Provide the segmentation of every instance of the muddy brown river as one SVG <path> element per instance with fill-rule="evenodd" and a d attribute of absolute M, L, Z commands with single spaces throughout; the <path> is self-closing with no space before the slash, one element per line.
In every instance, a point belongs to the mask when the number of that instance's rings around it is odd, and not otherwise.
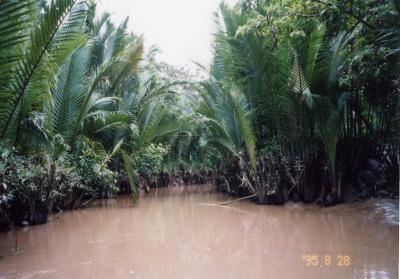
<path fill-rule="evenodd" d="M 261 206 L 245 200 L 224 206 L 215 204 L 232 198 L 213 192 L 210 186 L 192 186 L 159 189 L 141 197 L 134 206 L 128 197 L 99 201 L 85 209 L 52 215 L 46 225 L 23 228 L 16 232 L 0 233 L 0 278 L 207 278 L 397 278 L 399 257 L 398 200 L 374 200 L 322 209 L 314 205 L 289 203 L 284 206 Z M 15 253 L 16 239 L 18 248 Z"/>

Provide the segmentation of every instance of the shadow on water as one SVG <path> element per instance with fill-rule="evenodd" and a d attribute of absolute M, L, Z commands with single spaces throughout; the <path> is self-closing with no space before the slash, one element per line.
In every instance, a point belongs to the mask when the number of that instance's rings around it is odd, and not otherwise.
<path fill-rule="evenodd" d="M 395 278 L 398 272 L 398 201 L 374 200 L 329 208 L 290 203 L 283 206 L 260 206 L 245 200 L 225 206 L 214 205 L 230 198 L 213 192 L 210 186 L 191 186 L 154 189 L 150 194 L 141 196 L 134 205 L 127 196 L 111 200 L 99 200 L 87 209 L 52 215 L 49 224 L 27 228 L 17 231 L 21 253 L 0 259 L 0 278 L 170 278 Z M 11 232 L 0 235 L 0 255 L 7 255 L 14 247 L 15 235 Z M 343 263 L 344 256 L 348 256 L 349 262 Z M 310 256 L 316 256 L 312 262 Z"/>

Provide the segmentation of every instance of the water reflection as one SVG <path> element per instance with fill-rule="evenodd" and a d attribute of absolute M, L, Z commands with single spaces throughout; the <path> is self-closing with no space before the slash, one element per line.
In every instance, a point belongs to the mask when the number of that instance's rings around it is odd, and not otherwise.
<path fill-rule="evenodd" d="M 373 201 L 324 209 L 312 205 L 288 204 L 282 207 L 261 206 L 245 201 L 224 206 L 214 205 L 229 198 L 212 192 L 209 186 L 175 187 L 154 190 L 151 194 L 142 196 L 135 205 L 127 198 L 99 201 L 90 208 L 53 216 L 51 222 L 42 226 L 31 227 L 17 232 L 21 253 L 0 260 L 0 277 L 39 278 L 252 278 L 393 278 L 397 276 L 398 264 L 398 203 L 391 201 Z M 6 255 L 14 247 L 15 233 L 0 234 L 0 255 Z M 318 265 L 307 264 L 302 255 L 318 256 Z M 351 264 L 338 266 L 338 257 L 345 255 L 351 257 Z M 332 259 L 329 266 L 324 260 L 327 255 Z"/>

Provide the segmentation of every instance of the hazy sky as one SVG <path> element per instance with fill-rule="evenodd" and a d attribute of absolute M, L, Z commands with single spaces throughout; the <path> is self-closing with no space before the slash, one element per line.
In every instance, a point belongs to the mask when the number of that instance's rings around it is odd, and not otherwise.
<path fill-rule="evenodd" d="M 146 50 L 153 44 L 157 45 L 162 52 L 158 56 L 159 60 L 163 61 L 176 66 L 191 65 L 190 59 L 201 63 L 209 63 L 212 57 L 211 47 L 212 39 L 212 34 L 215 30 L 215 22 L 214 13 L 218 8 L 220 0 L 99 0 L 98 12 L 107 11 L 111 13 L 113 21 L 118 22 L 122 21 L 126 16 L 130 16 L 129 29 L 135 33 L 144 35 Z M 225 0 L 225 3 L 233 4 L 238 0 Z"/>

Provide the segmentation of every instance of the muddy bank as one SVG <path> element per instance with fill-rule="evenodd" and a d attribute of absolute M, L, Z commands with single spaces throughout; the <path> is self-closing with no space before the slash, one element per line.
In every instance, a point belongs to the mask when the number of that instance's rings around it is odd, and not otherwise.
<path fill-rule="evenodd" d="M 322 152 L 316 152 L 305 159 L 292 158 L 276 153 L 271 153 L 257 158 L 257 172 L 255 173 L 247 161 L 237 158 L 233 158 L 220 166 L 218 170 L 213 173 L 212 183 L 217 191 L 240 197 L 252 195 L 254 201 L 260 204 L 275 205 L 281 205 L 289 201 L 311 203 L 315 202 L 322 206 L 333 206 L 339 204 L 359 201 L 371 198 L 398 199 L 399 193 L 399 166 L 398 158 L 388 155 L 382 159 L 367 157 L 361 149 L 355 156 L 361 152 L 360 157 L 348 159 L 350 155 L 341 157 L 338 161 L 337 174 L 333 177 L 329 168 L 329 164 Z M 356 159 L 357 164 L 351 164 Z"/>
<path fill-rule="evenodd" d="M 145 191 L 149 192 L 151 187 L 152 188 L 164 187 L 173 186 L 194 185 L 205 184 L 210 182 L 212 178 L 212 171 L 207 171 L 201 170 L 197 171 L 185 170 L 181 170 L 183 171 L 173 173 L 165 172 L 161 172 L 157 175 L 153 177 L 139 176 L 139 187 Z"/>
<path fill-rule="evenodd" d="M 0 203 L 0 232 L 8 231 L 13 227 L 21 227 L 31 225 L 38 225 L 46 223 L 49 215 L 68 210 L 73 210 L 85 207 L 95 200 L 104 198 L 105 199 L 115 198 L 119 195 L 124 195 L 131 194 L 131 190 L 127 176 L 125 172 L 121 172 L 118 177 L 116 185 L 110 188 L 102 189 L 101 185 L 91 185 L 90 187 L 83 185 L 76 186 L 67 176 L 61 176 L 54 187 L 60 190 L 60 184 L 66 185 L 71 188 L 57 198 L 43 201 L 34 196 L 21 195 L 17 193 L 9 203 L 9 205 Z M 199 171 L 184 170 L 175 173 L 161 172 L 155 176 L 149 177 L 142 175 L 138 175 L 137 185 L 139 190 L 148 193 L 151 188 L 159 188 L 171 186 L 196 185 L 208 183 L 211 179 L 211 173 L 204 171 Z M 41 183 L 46 186 L 46 181 Z M 0 198 L 2 193 L 0 188 Z"/>
<path fill-rule="evenodd" d="M 127 197 L 96 201 L 88 208 L 51 216 L 48 224 L 24 228 L 17 231 L 19 253 L 9 256 L 15 245 L 15 232 L 0 233 L 0 255 L 7 257 L 0 259 L 0 278 L 6 278 L 168 278 L 367 278 L 396 278 L 398 271 L 398 201 L 388 200 L 372 200 L 323 208 L 313 204 L 307 205 L 289 202 L 282 206 L 260 206 L 247 200 L 225 206 L 214 205 L 230 198 L 213 191 L 211 186 L 189 186 L 152 189 L 150 194 L 142 195 L 134 206 Z M 316 255 L 320 258 L 318 266 L 308 265 L 303 256 Z M 338 265 L 338 256 L 350 256 L 350 265 Z M 328 266 L 321 260 L 326 256 L 331 256 L 332 264 Z"/>

